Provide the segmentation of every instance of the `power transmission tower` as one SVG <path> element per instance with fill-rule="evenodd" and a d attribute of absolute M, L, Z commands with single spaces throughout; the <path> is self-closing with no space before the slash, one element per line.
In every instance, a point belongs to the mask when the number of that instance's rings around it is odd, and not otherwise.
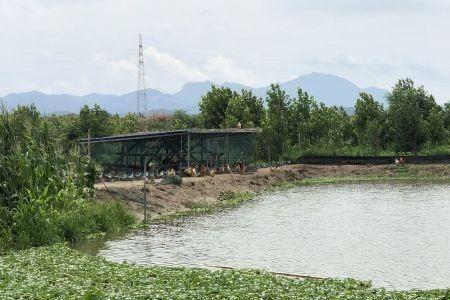
<path fill-rule="evenodd" d="M 143 117 L 147 116 L 147 103 L 145 87 L 145 83 L 144 62 L 143 51 L 142 40 L 142 36 L 140 33 L 139 38 L 139 48 L 138 71 L 138 77 L 137 100 L 137 111 L 139 115 Z"/>

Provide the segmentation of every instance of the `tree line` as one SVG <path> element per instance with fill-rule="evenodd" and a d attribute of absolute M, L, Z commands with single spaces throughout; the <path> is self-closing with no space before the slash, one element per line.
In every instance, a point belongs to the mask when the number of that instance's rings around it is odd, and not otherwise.
<path fill-rule="evenodd" d="M 227 88 L 214 88 L 201 98 L 199 119 L 200 125 L 209 128 L 231 127 L 238 122 L 245 127 L 261 127 L 263 133 L 259 143 L 261 156 L 266 157 L 270 152 L 274 158 L 290 159 L 300 154 L 341 154 L 360 155 L 399 154 L 437 153 L 437 151 L 446 151 L 450 129 L 450 103 L 443 106 L 438 105 L 433 96 L 426 91 L 423 86 L 417 87 L 411 79 L 400 79 L 386 96 L 387 103 L 386 107 L 367 93 L 360 93 L 354 108 L 354 114 L 350 115 L 341 107 L 333 106 L 329 107 L 320 102 L 299 87 L 296 97 L 291 97 L 276 84 L 272 84 L 265 99 L 258 98 L 250 91 L 234 92 Z M 267 147 L 267 155 L 264 152 Z"/>
<path fill-rule="evenodd" d="M 158 130 L 196 128 L 227 128 L 236 127 L 238 123 L 243 128 L 257 127 L 263 129 L 257 143 L 257 159 L 267 160 L 270 155 L 272 159 L 294 159 L 301 155 L 364 155 L 425 154 L 450 153 L 448 145 L 450 126 L 450 104 L 439 106 L 432 95 L 425 90 L 423 86 L 416 86 L 411 79 L 400 79 L 386 96 L 386 106 L 374 99 L 372 95 L 365 93 L 359 95 L 354 108 L 354 113 L 350 114 L 342 107 L 328 106 L 318 101 L 299 87 L 296 97 L 291 97 L 276 84 L 271 85 L 265 98 L 258 97 L 250 90 L 234 91 L 229 88 L 213 86 L 199 101 L 199 114 L 191 115 L 182 110 L 177 110 L 170 114 L 154 114 L 145 118 L 131 113 L 124 116 L 112 115 L 98 105 L 91 108 L 87 106 L 83 107 L 79 114 L 57 116 L 53 115 L 45 117 L 51 125 L 69 145 L 78 139 L 87 137 L 89 131 L 92 137 Z"/>

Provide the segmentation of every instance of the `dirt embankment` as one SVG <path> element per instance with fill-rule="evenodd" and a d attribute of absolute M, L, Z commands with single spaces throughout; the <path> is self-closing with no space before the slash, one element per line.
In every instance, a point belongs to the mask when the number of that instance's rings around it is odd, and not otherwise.
<path fill-rule="evenodd" d="M 181 186 L 173 185 L 148 184 L 147 198 L 150 217 L 154 216 L 186 211 L 205 204 L 213 204 L 218 202 L 219 193 L 228 191 L 241 192 L 250 191 L 257 192 L 277 183 L 327 177 L 327 178 L 380 176 L 395 178 L 401 176 L 405 177 L 421 178 L 433 176 L 444 177 L 450 177 L 450 165 L 436 164 L 434 165 L 380 165 L 376 166 L 360 165 L 321 166 L 313 165 L 290 165 L 272 169 L 266 168 L 243 174 L 218 174 L 214 178 L 208 177 L 183 178 Z M 96 198 L 101 201 L 120 200 L 139 218 L 143 220 L 143 205 L 141 204 L 144 200 L 143 180 L 123 181 L 99 183 L 95 184 L 96 192 Z"/>

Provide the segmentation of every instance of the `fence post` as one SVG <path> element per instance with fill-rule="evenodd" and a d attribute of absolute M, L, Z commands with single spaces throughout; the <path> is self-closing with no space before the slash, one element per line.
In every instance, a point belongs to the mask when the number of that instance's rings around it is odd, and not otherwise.
<path fill-rule="evenodd" d="M 144 184 L 144 221 L 146 224 L 147 220 L 147 196 L 146 183 L 147 179 L 146 170 L 147 172 L 146 166 L 147 164 L 144 158 L 144 172 L 143 176 Z"/>

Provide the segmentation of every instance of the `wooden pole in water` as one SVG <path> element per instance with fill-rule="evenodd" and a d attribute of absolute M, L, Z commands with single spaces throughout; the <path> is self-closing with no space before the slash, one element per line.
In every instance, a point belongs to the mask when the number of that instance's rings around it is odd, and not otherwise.
<path fill-rule="evenodd" d="M 292 277 L 302 279 L 311 279 L 322 280 L 327 279 L 326 277 L 322 277 L 305 275 L 301 275 L 288 273 L 280 272 L 273 272 L 269 271 L 267 272 L 276 275 L 284 276 L 288 277 Z M 222 269 L 229 270 L 233 270 L 237 268 L 227 266 L 211 265 L 207 265 L 207 267 L 212 268 Z"/>

